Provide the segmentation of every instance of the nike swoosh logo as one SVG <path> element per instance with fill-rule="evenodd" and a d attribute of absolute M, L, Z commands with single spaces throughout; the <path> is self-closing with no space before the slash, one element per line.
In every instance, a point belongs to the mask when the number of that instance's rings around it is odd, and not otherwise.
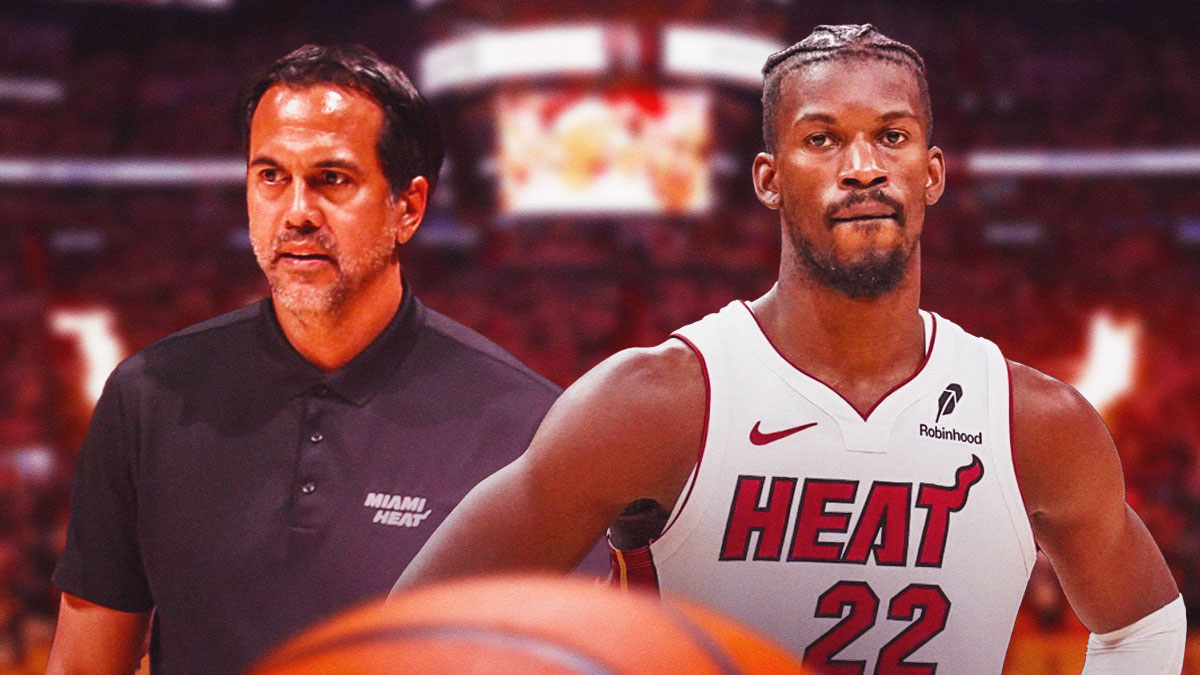
<path fill-rule="evenodd" d="M 758 421 L 751 430 L 749 436 L 751 442 L 755 445 L 765 445 L 779 440 L 796 433 L 817 425 L 816 422 L 806 424 L 774 432 L 764 433 L 760 431 L 760 427 L 761 421 Z"/>

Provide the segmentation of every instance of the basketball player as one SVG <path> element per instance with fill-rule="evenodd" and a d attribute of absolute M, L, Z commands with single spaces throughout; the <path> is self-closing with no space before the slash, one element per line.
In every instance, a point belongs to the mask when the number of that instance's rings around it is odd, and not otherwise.
<path fill-rule="evenodd" d="M 620 352 L 583 377 L 558 400 L 523 457 L 476 487 L 435 534 L 397 583 L 397 589 L 433 579 L 489 570 L 568 569 L 608 525 L 619 579 L 652 583 L 707 603 L 774 635 L 821 673 L 998 673 L 1037 547 L 1047 554 L 1076 613 L 1090 631 L 1086 673 L 1180 673 L 1185 630 L 1182 600 L 1154 541 L 1124 499 L 1121 466 L 1109 435 L 1097 413 L 1070 387 L 1002 357 L 994 345 L 919 307 L 921 233 L 925 209 L 939 200 L 946 175 L 943 152 L 930 144 L 931 114 L 923 61 L 912 48 L 887 38 L 870 26 L 820 26 L 805 40 L 769 58 L 764 69 L 764 151 L 754 159 L 753 180 L 759 200 L 780 213 L 783 235 L 778 283 L 760 299 L 731 305 L 679 331 L 658 347 Z"/>

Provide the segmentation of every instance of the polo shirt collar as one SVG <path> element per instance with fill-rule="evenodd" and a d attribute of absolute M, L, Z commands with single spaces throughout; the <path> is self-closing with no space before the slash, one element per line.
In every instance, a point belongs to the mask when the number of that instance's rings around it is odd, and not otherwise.
<path fill-rule="evenodd" d="M 358 406 L 364 405 L 388 382 L 396 368 L 406 358 L 417 338 L 424 314 L 423 305 L 414 297 L 409 283 L 404 279 L 402 299 L 395 315 L 383 331 L 360 353 L 340 370 L 326 373 L 303 358 L 287 339 L 279 323 L 270 298 L 263 300 L 260 306 L 260 340 L 270 363 L 269 371 L 279 379 L 279 386 L 287 399 L 304 394 L 320 396 L 334 394 Z"/>

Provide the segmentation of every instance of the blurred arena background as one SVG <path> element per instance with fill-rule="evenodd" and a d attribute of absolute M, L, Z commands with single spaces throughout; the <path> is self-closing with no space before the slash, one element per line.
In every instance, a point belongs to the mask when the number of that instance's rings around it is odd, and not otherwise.
<path fill-rule="evenodd" d="M 117 360 L 176 329 L 260 297 L 267 291 L 245 236 L 244 165 L 234 127 L 233 94 L 252 73 L 304 42 L 359 42 L 400 64 L 440 110 L 450 155 L 433 211 L 406 252 L 405 275 L 428 304 L 477 329 L 564 387 L 602 358 L 623 347 L 649 344 L 736 297 L 760 295 L 774 278 L 779 242 L 778 217 L 755 202 L 749 179 L 750 160 L 760 148 L 759 69 L 766 54 L 805 35 L 818 23 L 868 22 L 917 48 L 927 60 L 935 117 L 934 141 L 946 151 L 951 173 L 947 194 L 929 216 L 924 237 L 924 305 L 997 342 L 1008 355 L 1075 385 L 1101 409 L 1122 453 L 1130 500 L 1163 548 L 1188 604 L 1192 629 L 1200 629 L 1200 147 L 1200 5 L 1161 1 L 1013 0 L 967 3 L 804 0 L 448 0 L 303 2 L 299 0 L 5 0 L 0 11 L 0 673 L 42 672 L 59 596 L 48 580 L 64 541 L 70 472 L 100 386 Z M 1007 673 L 1078 673 L 1086 638 L 1045 565 L 1036 571 L 1014 634 Z M 1186 672 L 1200 672 L 1200 641 Z"/>

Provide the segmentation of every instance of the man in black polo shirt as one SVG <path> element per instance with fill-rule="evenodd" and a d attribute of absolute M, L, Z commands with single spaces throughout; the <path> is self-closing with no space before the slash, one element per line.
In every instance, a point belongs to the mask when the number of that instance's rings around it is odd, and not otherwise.
<path fill-rule="evenodd" d="M 305 46 L 276 63 L 248 88 L 243 100 L 250 238 L 272 290 L 271 298 L 174 333 L 123 362 L 108 380 L 79 457 L 66 550 L 53 579 L 64 592 L 49 672 L 129 672 L 139 661 L 153 616 L 150 649 L 153 673 L 223 673 L 240 671 L 286 636 L 334 612 L 384 593 L 434 529 L 473 485 L 519 455 L 560 390 L 483 337 L 424 307 L 401 278 L 397 247 L 410 239 L 420 224 L 444 154 L 432 111 L 401 72 L 365 49 Z"/>

